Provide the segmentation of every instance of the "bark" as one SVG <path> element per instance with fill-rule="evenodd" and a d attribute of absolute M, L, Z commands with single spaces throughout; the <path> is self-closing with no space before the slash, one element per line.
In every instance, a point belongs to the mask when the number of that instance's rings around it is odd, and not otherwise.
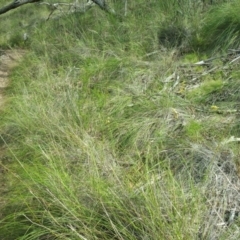
<path fill-rule="evenodd" d="M 14 0 L 13 2 L 1 8 L 0 9 L 0 15 L 5 13 L 13 9 L 17 8 L 21 6 L 30 3 L 34 3 L 42 1 L 40 0 Z M 114 10 L 109 7 L 105 1 L 106 0 L 89 0 L 89 2 L 92 2 L 99 6 L 101 9 L 109 13 L 114 14 L 115 14 Z"/>
<path fill-rule="evenodd" d="M 115 11 L 108 6 L 105 0 L 90 0 L 93 2 L 97 5 L 103 10 L 111 14 L 115 15 Z"/>
<path fill-rule="evenodd" d="M 40 0 L 16 0 L 14 1 L 8 5 L 7 5 L 2 8 L 0 8 L 0 15 L 5 13 L 11 10 L 26 4 L 31 3 L 40 2 Z"/>

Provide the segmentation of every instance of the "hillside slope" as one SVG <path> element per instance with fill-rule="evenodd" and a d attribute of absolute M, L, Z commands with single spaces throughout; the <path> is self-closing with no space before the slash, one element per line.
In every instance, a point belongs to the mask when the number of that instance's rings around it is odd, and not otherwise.
<path fill-rule="evenodd" d="M 159 1 L 152 0 L 134 2 L 110 1 L 111 5 L 119 15 L 113 17 L 95 6 L 84 14 L 73 14 L 38 22 L 37 18 L 48 17 L 49 13 L 46 8 L 36 13 L 37 6 L 16 10 L 0 18 L 4 24 L 0 38 L 2 48 L 20 48 L 28 50 L 25 56 L 10 74 L 11 83 L 5 92 L 8 98 L 0 117 L 0 144 L 6 148 L 1 166 L 6 183 L 0 205 L 0 239 L 72 239 L 190 239 L 239 239 L 239 189 L 240 185 L 239 138 L 239 94 L 240 90 L 239 51 L 236 41 L 238 23 L 236 14 L 233 25 L 226 25 L 228 38 L 226 43 L 222 37 L 215 49 L 208 41 L 207 26 L 212 26 L 210 31 L 218 30 L 218 25 L 211 25 L 209 16 L 219 11 L 219 7 L 229 10 L 240 6 L 236 1 L 219 1 L 212 6 L 186 0 L 180 5 L 175 1 Z M 25 32 L 29 36 L 27 40 L 22 39 Z M 14 31 L 9 32 L 9 26 L 13 27 Z"/>

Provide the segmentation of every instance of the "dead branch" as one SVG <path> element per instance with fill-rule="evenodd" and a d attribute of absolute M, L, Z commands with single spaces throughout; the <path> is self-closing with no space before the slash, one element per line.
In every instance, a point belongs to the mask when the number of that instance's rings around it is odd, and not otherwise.
<path fill-rule="evenodd" d="M 109 7 L 109 6 L 106 2 L 105 0 L 90 0 L 91 3 L 91 1 L 93 2 L 97 5 L 103 10 L 111 14 L 115 15 L 115 11 Z"/>
<path fill-rule="evenodd" d="M 1 8 L 0 9 L 0 15 L 26 4 L 31 3 L 38 3 L 43 4 L 39 2 L 42 0 L 14 0 L 13 2 Z M 89 9 L 91 6 L 95 4 L 99 6 L 100 8 L 108 13 L 115 15 L 115 11 L 111 8 L 109 6 L 106 2 L 105 0 L 88 0 L 87 4 L 85 5 L 86 9 L 84 9 L 84 12 Z M 44 3 L 53 6 L 53 9 L 50 15 L 52 14 L 54 10 L 56 10 L 59 5 L 63 5 L 65 3 L 51 3 L 53 4 Z M 74 6 L 75 10 L 72 12 L 83 12 L 81 9 L 79 11 L 79 5 L 78 7 L 75 3 L 71 4 L 67 3 L 67 5 L 71 5 Z"/>
<path fill-rule="evenodd" d="M 79 4 L 75 2 L 76 3 L 54 3 L 42 2 L 38 4 L 43 5 L 47 5 L 51 12 L 50 13 L 47 19 L 48 20 L 49 20 L 53 13 L 57 10 L 61 12 L 60 18 L 63 14 L 65 15 L 75 13 L 84 13 L 92 7 L 95 3 L 91 1 L 86 2 L 88 3 L 83 4 Z M 64 10 L 67 6 L 68 10 Z M 53 18 L 57 18 L 60 16 L 55 17 Z"/>
<path fill-rule="evenodd" d="M 11 10 L 19 7 L 26 4 L 31 3 L 35 3 L 41 1 L 39 0 L 15 0 L 15 1 L 7 5 L 0 9 L 0 15 L 5 13 Z"/>

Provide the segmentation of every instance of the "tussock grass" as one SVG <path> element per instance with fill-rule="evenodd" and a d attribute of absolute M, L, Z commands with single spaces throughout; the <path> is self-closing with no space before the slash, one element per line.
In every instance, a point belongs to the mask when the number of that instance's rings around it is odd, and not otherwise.
<path fill-rule="evenodd" d="M 217 51 L 225 51 L 230 48 L 239 48 L 239 41 L 238 43 L 240 24 L 238 11 L 240 7 L 238 1 L 229 1 L 211 9 L 206 16 L 204 20 L 204 24 L 200 32 L 202 44 L 207 49 L 214 49 Z"/>
<path fill-rule="evenodd" d="M 220 222 L 225 224 L 229 221 L 223 219 L 225 214 L 231 207 L 229 201 L 237 202 L 234 187 L 238 186 L 236 160 L 238 152 L 237 147 L 223 144 L 231 130 L 232 135 L 238 133 L 237 122 L 233 119 L 234 127 L 230 130 L 226 118 L 218 117 L 206 109 L 222 101 L 212 101 L 218 94 L 230 91 L 224 78 L 214 79 L 204 78 L 199 86 L 181 95 L 173 89 L 176 81 L 166 81 L 182 62 L 187 63 L 200 58 L 195 52 L 181 58 L 182 51 L 173 46 L 168 47 L 159 45 L 158 34 L 162 24 L 174 17 L 176 12 L 180 12 L 178 20 L 189 28 L 193 27 L 202 13 L 202 6 L 186 0 L 181 7 L 174 1 L 129 2 L 127 17 L 122 19 L 108 16 L 97 8 L 92 9 L 84 15 L 74 15 L 52 20 L 35 27 L 27 46 L 28 52 L 22 62 L 11 73 L 12 82 L 8 90 L 9 101 L 1 118 L 1 144 L 8 148 L 3 166 L 8 169 L 7 180 L 8 193 L 3 196 L 4 203 L 0 208 L 2 214 L 0 218 L 0 239 L 171 239 L 208 239 L 225 236 L 231 229 L 217 227 Z M 124 6 L 113 0 L 113 6 L 124 12 Z M 234 236 L 238 236 L 238 223 L 234 222 L 235 232 Z M 237 79 L 238 71 L 234 68 L 233 78 Z M 227 195 L 222 192 L 227 185 L 229 191 Z M 239 89 L 239 83 L 235 80 L 235 89 Z M 236 98 L 232 96 L 231 101 L 234 106 Z M 218 201 L 223 193 L 222 201 Z"/>

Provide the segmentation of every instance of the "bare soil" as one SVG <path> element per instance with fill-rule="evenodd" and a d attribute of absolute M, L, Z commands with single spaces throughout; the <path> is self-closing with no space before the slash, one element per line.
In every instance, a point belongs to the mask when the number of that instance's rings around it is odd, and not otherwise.
<path fill-rule="evenodd" d="M 1 51 L 0 49 L 0 109 L 3 107 L 4 103 L 4 89 L 8 86 L 9 82 L 9 75 L 10 71 L 13 67 L 17 65 L 18 61 L 21 59 L 25 52 L 24 50 L 11 50 Z"/>
<path fill-rule="evenodd" d="M 5 104 L 6 97 L 4 94 L 6 87 L 9 85 L 10 81 L 9 76 L 12 68 L 16 66 L 21 59 L 25 53 L 25 51 L 23 50 L 0 50 L 0 118 L 1 116 L 1 112 L 3 109 Z M 6 175 L 7 171 L 4 163 L 6 158 L 4 152 L 6 145 L 5 147 L 1 140 L 0 143 L 0 206 L 4 206 L 4 195 L 7 191 L 6 186 Z M 0 220 L 1 218 L 1 212 L 0 210 Z"/>

